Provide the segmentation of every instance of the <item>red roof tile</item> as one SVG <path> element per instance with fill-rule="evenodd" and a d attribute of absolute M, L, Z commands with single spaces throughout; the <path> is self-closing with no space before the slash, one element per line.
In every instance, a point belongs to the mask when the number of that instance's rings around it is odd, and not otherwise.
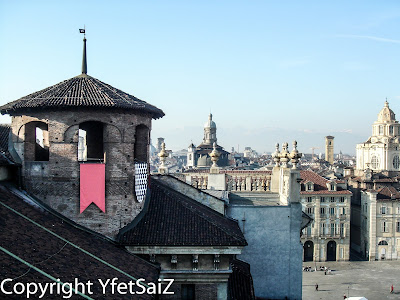
<path fill-rule="evenodd" d="M 302 179 L 301 184 L 301 190 L 300 194 L 306 195 L 319 194 L 351 194 L 353 193 L 349 191 L 341 188 L 342 187 L 337 187 L 337 190 L 335 191 L 328 190 L 327 184 L 330 180 L 328 180 L 319 175 L 312 171 L 307 170 L 301 171 L 299 171 Z M 314 184 L 314 189 L 315 190 L 311 191 L 306 190 L 305 185 L 308 182 L 313 182 Z M 333 182 L 338 182 L 335 180 L 331 180 Z"/>

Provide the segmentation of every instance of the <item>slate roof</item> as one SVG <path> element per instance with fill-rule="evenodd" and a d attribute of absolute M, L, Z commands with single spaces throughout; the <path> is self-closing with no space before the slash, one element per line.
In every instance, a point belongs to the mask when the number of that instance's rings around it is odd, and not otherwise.
<path fill-rule="evenodd" d="M 158 108 L 148 103 L 109 85 L 95 78 L 85 74 L 82 74 L 28 95 L 17 100 L 4 105 L 0 107 L 0 112 L 3 114 L 17 115 L 22 112 L 36 110 L 67 108 L 84 108 L 107 109 L 116 109 L 131 110 L 151 114 L 154 119 L 160 118 L 164 116 L 164 112 Z"/>
<path fill-rule="evenodd" d="M 339 186 L 337 186 L 337 191 L 334 191 L 328 190 L 327 184 L 329 181 L 316 173 L 312 171 L 306 170 L 300 171 L 301 180 L 301 189 L 300 194 L 304 195 L 321 194 L 351 194 L 353 193 L 348 190 L 344 189 Z M 305 184 L 308 182 L 313 182 L 314 184 L 314 191 L 307 191 L 305 188 Z M 337 181 L 333 180 L 331 180 L 335 182 Z"/>
<path fill-rule="evenodd" d="M 250 265 L 243 261 L 237 259 L 233 259 L 230 263 L 232 271 L 232 273 L 229 278 L 228 283 L 228 300 L 254 300 L 255 298 L 253 282 L 252 277 L 250 271 Z"/>
<path fill-rule="evenodd" d="M 30 200 L 24 199 L 11 192 L 4 185 L 0 185 L 0 246 L 11 253 L 6 252 L 0 248 L 0 278 L 15 278 L 15 282 L 21 282 L 25 284 L 29 282 L 54 282 L 38 271 L 31 268 L 11 255 L 15 255 L 38 268 L 42 271 L 64 282 L 73 282 L 76 277 L 79 282 L 85 283 L 89 280 L 94 283 L 92 289 L 94 294 L 89 296 L 95 299 L 116 299 L 109 289 L 107 294 L 103 296 L 99 278 L 105 280 L 117 277 L 119 282 L 128 282 L 133 279 L 122 273 L 124 272 L 135 278 L 144 278 L 146 282 L 157 282 L 159 274 L 159 268 L 130 253 L 102 235 L 87 230 L 67 219 L 62 217 L 49 208 L 43 206 Z M 152 299 L 151 295 L 135 295 L 135 299 Z M 118 295 L 118 299 L 132 299 L 132 295 Z M 45 299 L 61 299 L 62 295 L 58 297 L 46 294 Z M 21 299 L 21 295 L 17 295 L 13 298 L 11 294 L 7 299 Z M 71 299 L 83 299 L 79 295 Z M 84 252 L 90 252 L 94 257 Z M 115 267 L 110 267 L 107 263 Z"/>
<path fill-rule="evenodd" d="M 239 227 L 237 222 L 186 196 L 169 187 L 152 176 L 150 180 L 150 188 L 147 193 L 145 207 L 134 221 L 121 229 L 117 238 L 120 244 L 128 246 L 241 246 L 246 246 L 247 243 Z"/>

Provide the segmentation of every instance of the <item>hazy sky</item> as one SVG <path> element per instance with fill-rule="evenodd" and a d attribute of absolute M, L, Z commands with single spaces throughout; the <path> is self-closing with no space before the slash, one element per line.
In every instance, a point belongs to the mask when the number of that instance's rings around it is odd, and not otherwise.
<path fill-rule="evenodd" d="M 311 146 L 320 147 L 316 152 L 323 151 L 324 135 L 335 135 L 335 152 L 355 153 L 356 144 L 365 141 L 371 133 L 371 126 L 387 97 L 391 107 L 400 118 L 400 1 L 276 1 L 34 1 L 0 1 L 0 105 L 80 74 L 83 36 L 78 29 L 87 26 L 88 74 L 163 109 L 167 116 L 153 122 L 152 140 L 164 136 L 168 149 L 176 150 L 187 147 L 191 143 L 200 144 L 203 133 L 202 127 L 211 111 L 217 124 L 218 143 L 227 149 L 250 146 L 260 152 L 273 151 L 275 142 L 298 140 L 299 151 L 308 152 Z M 0 122 L 9 122 L 8 118 L 1 116 Z"/>

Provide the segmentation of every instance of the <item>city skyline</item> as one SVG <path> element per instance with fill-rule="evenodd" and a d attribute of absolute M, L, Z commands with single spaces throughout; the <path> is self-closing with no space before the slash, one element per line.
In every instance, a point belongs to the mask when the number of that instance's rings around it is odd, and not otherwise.
<path fill-rule="evenodd" d="M 395 30 L 400 24 L 400 4 L 394 1 L 376 3 L 371 1 L 339 2 L 328 4 L 312 1 L 299 3 L 292 1 L 289 5 L 260 1 L 245 3 L 232 1 L 192 3 L 177 1 L 144 3 L 138 2 L 118 2 L 112 5 L 105 2 L 82 2 L 55 3 L 48 1 L 0 2 L 0 37 L 3 46 L 0 50 L 0 105 L 4 104 L 77 75 L 80 73 L 83 35 L 77 30 L 85 25 L 87 30 L 88 74 L 139 98 L 164 110 L 166 117 L 153 121 L 152 140 L 154 145 L 158 137 L 164 137 L 168 148 L 174 150 L 184 149 L 192 142 L 198 145 L 203 137 L 202 127 L 211 111 L 217 126 L 218 143 L 229 151 L 233 147 L 242 151 L 246 145 L 261 153 L 274 151 L 275 143 L 291 142 L 296 138 L 300 152 L 311 153 L 310 147 L 320 147 L 315 153 L 324 152 L 324 135 L 335 135 L 335 152 L 355 154 L 356 144 L 364 142 L 371 134 L 371 126 L 387 98 L 395 114 L 400 113 L 398 81 L 400 38 Z M 0 123 L 9 122 L 9 118 L 1 116 Z"/>

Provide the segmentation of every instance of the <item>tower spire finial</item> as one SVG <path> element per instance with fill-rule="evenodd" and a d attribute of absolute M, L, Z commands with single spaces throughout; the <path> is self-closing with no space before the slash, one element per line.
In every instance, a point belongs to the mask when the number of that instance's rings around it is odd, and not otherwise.
<path fill-rule="evenodd" d="M 86 48 L 86 40 L 85 27 L 84 25 L 84 29 L 80 29 L 80 33 L 83 33 L 84 35 L 83 43 L 84 42 L 83 46 L 83 50 L 82 67 L 82 74 L 87 74 L 87 65 Z"/>

